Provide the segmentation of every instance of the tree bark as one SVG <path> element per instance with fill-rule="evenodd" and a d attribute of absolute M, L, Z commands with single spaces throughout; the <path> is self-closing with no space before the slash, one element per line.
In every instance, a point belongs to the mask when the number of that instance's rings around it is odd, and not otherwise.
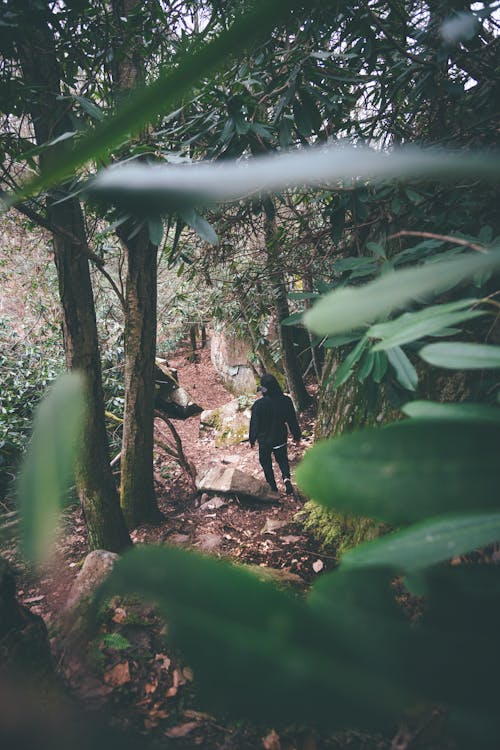
<path fill-rule="evenodd" d="M 268 271 L 274 298 L 274 306 L 279 322 L 279 333 L 284 369 L 290 394 L 297 410 L 302 411 L 307 407 L 311 400 L 305 387 L 301 372 L 300 363 L 294 346 L 292 328 L 281 324 L 281 321 L 289 316 L 289 311 L 285 281 L 278 250 L 278 236 L 275 219 L 266 216 L 264 225 Z"/>
<path fill-rule="evenodd" d="M 77 464 L 76 479 L 87 528 L 90 549 L 102 548 L 117 552 L 131 544 L 119 505 L 119 501 L 110 466 L 104 418 L 104 403 L 95 311 L 90 276 L 86 233 L 81 206 L 77 198 L 69 198 L 60 203 L 64 188 L 58 188 L 57 204 L 52 196 L 47 200 L 50 225 L 55 227 L 54 250 L 63 315 L 63 330 L 67 369 L 79 370 L 85 375 L 87 386 L 87 414 Z M 27 104 L 33 123 L 37 144 L 41 145 L 70 129 L 65 105 L 58 99 L 62 77 L 62 70 L 58 59 L 53 35 L 45 14 L 40 12 L 39 6 L 30 3 L 22 38 L 16 39 L 20 63 L 27 89 L 34 91 Z M 40 153 L 40 167 L 42 172 L 60 157 L 65 147 L 62 143 Z"/>
<path fill-rule="evenodd" d="M 153 443 L 155 380 L 154 373 L 156 349 L 157 252 L 157 248 L 149 240 L 148 230 L 146 225 L 131 239 L 127 237 L 127 227 L 130 232 L 130 222 L 120 234 L 124 245 L 127 263 L 124 342 L 125 366 L 124 380 L 125 394 L 121 471 L 121 507 L 130 529 L 145 521 L 158 520 L 159 514 L 154 487 L 153 466 Z"/>
<path fill-rule="evenodd" d="M 142 522 L 158 520 L 160 516 L 154 489 L 153 462 L 153 444 L 155 383 L 154 372 L 156 347 L 157 297 L 157 247 L 150 242 L 147 221 L 136 231 L 139 218 L 120 226 L 117 232 L 124 246 L 127 266 L 126 283 L 124 346 L 125 368 L 125 394 L 121 470 L 121 506 L 130 529 Z M 124 98 L 144 80 L 144 63 L 140 55 L 140 16 L 134 15 L 140 5 L 139 0 L 113 0 L 112 5 L 115 23 L 115 53 L 112 66 L 115 99 Z"/>

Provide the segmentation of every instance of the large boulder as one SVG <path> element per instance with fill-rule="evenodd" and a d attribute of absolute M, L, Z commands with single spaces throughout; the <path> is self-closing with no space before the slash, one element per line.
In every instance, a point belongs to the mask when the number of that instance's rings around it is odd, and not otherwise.
<path fill-rule="evenodd" d="M 163 359 L 157 358 L 155 362 L 155 407 L 160 410 L 165 412 L 168 416 L 183 419 L 192 416 L 201 412 L 202 408 L 193 401 L 189 393 L 179 385 L 177 370 L 169 367 L 167 361 Z"/>
<path fill-rule="evenodd" d="M 211 340 L 211 359 L 214 366 L 228 390 L 236 396 L 246 394 L 255 393 L 257 384 L 256 375 L 251 363 L 252 349 L 250 342 L 238 336 L 233 332 L 223 330 L 213 332 Z"/>
<path fill-rule="evenodd" d="M 253 476 L 234 467 L 222 465 L 210 468 L 207 473 L 197 479 L 196 484 L 199 491 L 228 495 L 235 495 L 243 499 L 254 500 L 262 502 L 278 502 L 280 497 L 278 493 L 272 491 L 267 483 L 263 483 Z"/>
<path fill-rule="evenodd" d="M 200 430 L 211 428 L 215 430 L 215 443 L 216 447 L 221 447 L 235 445 L 244 442 L 248 437 L 250 418 L 251 414 L 250 407 L 254 400 L 247 397 L 241 396 L 215 409 L 203 411 L 200 417 Z"/>

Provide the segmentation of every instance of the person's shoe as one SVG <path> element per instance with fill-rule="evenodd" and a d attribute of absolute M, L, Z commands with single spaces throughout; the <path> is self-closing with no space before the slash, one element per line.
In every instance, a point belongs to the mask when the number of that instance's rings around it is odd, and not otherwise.
<path fill-rule="evenodd" d="M 291 480 L 290 478 L 286 478 L 284 479 L 286 495 L 292 495 L 293 493 L 293 489 L 292 485 Z"/>

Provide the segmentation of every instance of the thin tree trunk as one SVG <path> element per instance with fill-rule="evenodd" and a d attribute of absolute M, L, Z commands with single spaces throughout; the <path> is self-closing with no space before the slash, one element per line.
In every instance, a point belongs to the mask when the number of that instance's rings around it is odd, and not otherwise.
<path fill-rule="evenodd" d="M 319 385 L 321 378 L 321 366 L 318 358 L 318 354 L 311 331 L 307 329 L 311 355 L 311 362 L 315 373 L 316 379 Z M 303 288 L 304 292 L 313 292 L 313 279 L 310 267 L 303 275 Z M 307 309 L 311 309 L 311 300 L 306 299 L 303 306 Z"/>
<path fill-rule="evenodd" d="M 307 407 L 311 400 L 305 387 L 301 372 L 300 363 L 295 349 L 291 327 L 281 325 L 281 321 L 289 316 L 289 311 L 285 280 L 278 250 L 278 237 L 275 219 L 266 217 L 264 221 L 267 259 L 269 276 L 274 295 L 274 306 L 279 322 L 279 332 L 284 368 L 290 394 L 297 410 L 302 411 Z"/>
<path fill-rule="evenodd" d="M 130 227 L 128 222 L 122 234 L 127 263 L 124 346 L 125 360 L 125 371 L 124 375 L 125 395 L 121 471 L 121 506 L 130 529 L 142 522 L 158 519 L 159 513 L 154 487 L 153 468 L 153 442 L 155 381 L 154 374 L 156 347 L 157 253 L 157 248 L 149 240 L 148 230 L 146 225 L 131 239 L 125 238 Z"/>
<path fill-rule="evenodd" d="M 77 467 L 77 484 L 86 522 L 90 549 L 103 548 L 113 551 L 121 551 L 131 543 L 119 505 L 119 501 L 110 466 L 104 418 L 104 403 L 95 311 L 90 276 L 86 233 L 81 206 L 76 198 L 69 198 L 63 202 L 48 201 L 49 222 L 55 228 L 54 239 L 55 259 L 63 317 L 62 321 L 66 362 L 69 369 L 80 370 L 87 379 L 87 417 Z M 61 73 L 51 30 L 44 15 L 35 28 L 33 19 L 28 19 L 17 48 L 26 86 L 38 93 L 30 98 L 29 103 L 37 143 L 41 145 L 71 128 L 67 118 L 65 107 L 59 99 Z M 64 144 L 60 144 L 40 153 L 41 172 L 62 155 Z M 34 4 L 27 9 L 29 13 L 37 13 L 39 8 Z M 59 187 L 57 199 L 62 197 Z"/>
<path fill-rule="evenodd" d="M 205 349 L 207 345 L 207 336 L 206 325 L 202 323 L 201 328 L 201 349 Z"/>
<path fill-rule="evenodd" d="M 154 373 L 156 346 L 157 299 L 157 247 L 150 242 L 147 221 L 137 233 L 132 220 L 119 227 L 117 232 L 124 246 L 127 264 L 124 345 L 125 367 L 125 399 L 122 446 L 121 475 L 121 506 L 130 529 L 145 521 L 157 520 L 160 516 L 154 489 L 153 464 L 153 445 L 155 380 Z M 140 23 L 137 11 L 141 6 L 138 0 L 112 0 L 115 25 L 116 52 L 112 65 L 116 98 L 124 98 L 144 80 L 144 63 L 140 55 Z"/>

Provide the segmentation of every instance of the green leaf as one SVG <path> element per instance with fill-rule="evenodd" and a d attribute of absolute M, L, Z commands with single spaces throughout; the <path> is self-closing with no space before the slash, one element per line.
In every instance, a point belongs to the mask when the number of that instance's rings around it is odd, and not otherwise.
<path fill-rule="evenodd" d="M 376 567 L 393 567 L 399 571 L 411 573 L 447 560 L 500 540 L 500 512 L 469 515 L 445 516 L 413 525 L 407 529 L 387 535 L 381 539 L 365 543 L 345 553 L 342 557 L 341 566 L 346 569 Z"/>
<path fill-rule="evenodd" d="M 335 336 L 329 337 L 325 340 L 324 345 L 325 348 L 331 348 L 343 346 L 358 340 L 364 335 L 363 332 L 357 332 L 357 333 Z"/>
<path fill-rule="evenodd" d="M 432 365 L 449 369 L 495 369 L 500 368 L 500 347 L 491 345 L 459 342 L 444 342 L 430 344 L 420 349 L 419 354 L 422 359 Z"/>
<path fill-rule="evenodd" d="M 415 390 L 418 383 L 418 373 L 404 352 L 400 347 L 395 347 L 392 349 L 388 349 L 386 352 L 389 362 L 394 369 L 396 378 L 402 387 L 413 392 Z"/>
<path fill-rule="evenodd" d="M 333 387 L 336 388 L 346 382 L 352 373 L 352 370 L 355 365 L 360 359 L 364 351 L 368 345 L 368 341 L 366 338 L 362 338 L 355 347 L 344 360 L 335 371 L 333 379 Z"/>
<path fill-rule="evenodd" d="M 366 335 L 370 338 L 381 338 L 382 340 L 373 347 L 374 351 L 382 351 L 430 336 L 441 332 L 448 327 L 462 323 L 486 314 L 485 311 L 471 310 L 447 313 L 438 309 L 441 306 L 436 306 L 414 313 L 407 313 L 401 316 L 397 320 L 384 324 L 377 324 L 369 329 Z"/>
<path fill-rule="evenodd" d="M 386 373 L 388 365 L 388 360 L 386 352 L 375 352 L 375 357 L 373 369 L 373 379 L 376 383 L 380 383 Z"/>
<path fill-rule="evenodd" d="M 151 218 L 147 220 L 149 239 L 152 244 L 158 247 L 161 243 L 163 236 L 163 223 L 161 218 L 153 219 L 155 218 Z"/>
<path fill-rule="evenodd" d="M 358 377 L 359 382 L 364 382 L 371 372 L 375 362 L 375 353 L 371 350 L 364 352 L 362 360 L 359 368 Z"/>
<path fill-rule="evenodd" d="M 281 325 L 286 326 L 295 326 L 302 323 L 303 316 L 304 312 L 296 312 L 283 319 L 281 322 Z"/>
<path fill-rule="evenodd" d="M 341 513 L 360 515 L 398 525 L 445 513 L 466 511 L 497 510 L 500 475 L 500 463 L 498 459 L 500 429 L 497 425 L 468 423 L 440 423 L 435 421 L 409 420 L 382 428 L 366 429 L 315 445 L 304 457 L 296 472 L 297 480 L 304 493 L 316 501 Z"/>
<path fill-rule="evenodd" d="M 496 251 L 483 254 L 472 254 L 413 269 L 398 270 L 387 274 L 363 286 L 352 288 L 343 288 L 329 293 L 306 313 L 305 322 L 314 332 L 324 335 L 331 335 L 348 331 L 373 322 L 425 295 L 436 294 L 442 290 L 470 278 L 477 272 L 500 267 L 500 252 Z"/>
<path fill-rule="evenodd" d="M 293 104 L 293 111 L 295 124 L 299 134 L 306 138 L 311 135 L 313 128 L 313 123 L 308 109 L 301 104 L 299 100 L 295 100 Z"/>
<path fill-rule="evenodd" d="M 18 498 L 21 510 L 25 553 L 30 560 L 39 561 L 46 557 L 53 542 L 58 512 L 66 499 L 68 490 L 73 482 L 73 470 L 85 413 L 84 384 L 82 376 L 74 373 L 61 376 L 38 408 L 35 416 L 33 434 L 18 482 Z"/>
<path fill-rule="evenodd" d="M 366 243 L 366 248 L 371 252 L 378 258 L 385 258 L 386 256 L 385 249 L 380 243 L 372 242 L 371 241 Z"/>
<path fill-rule="evenodd" d="M 215 231 L 208 221 L 192 208 L 188 207 L 179 210 L 180 215 L 184 222 L 188 225 L 206 242 L 212 244 L 218 244 L 218 237 Z"/>
<path fill-rule="evenodd" d="M 488 406 L 483 404 L 469 403 L 445 403 L 421 400 L 423 401 L 411 401 L 404 405 L 401 410 L 408 416 L 417 419 L 436 419 L 450 421 L 464 421 L 487 422 L 497 423 L 500 422 L 500 408 L 493 406 Z"/>
<path fill-rule="evenodd" d="M 83 110 L 88 114 L 94 119 L 101 121 L 105 118 L 105 113 L 96 105 L 90 100 L 82 96 L 72 95 L 72 98 L 79 103 Z"/>

